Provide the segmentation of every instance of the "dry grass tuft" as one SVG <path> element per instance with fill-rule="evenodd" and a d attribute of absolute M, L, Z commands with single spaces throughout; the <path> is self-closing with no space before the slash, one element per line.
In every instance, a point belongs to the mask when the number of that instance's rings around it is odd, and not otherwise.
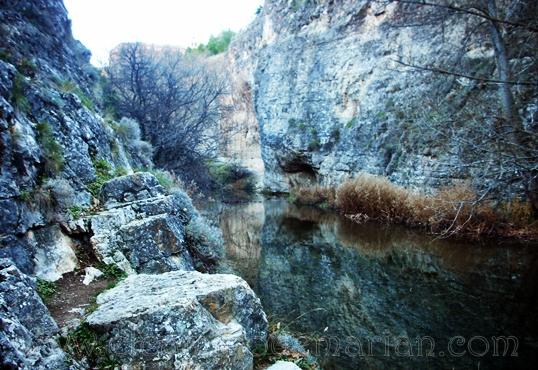
<path fill-rule="evenodd" d="M 430 195 L 414 192 L 392 183 L 384 177 L 363 173 L 356 178 L 345 182 L 336 189 L 318 186 L 294 189 L 291 196 L 295 203 L 333 208 L 341 212 L 351 219 L 360 222 L 375 220 L 388 223 L 396 223 L 423 228 L 442 237 L 455 236 L 477 237 L 488 236 L 514 236 L 532 239 L 538 238 L 538 223 L 533 219 L 530 205 L 520 200 L 515 200 L 495 207 L 485 199 L 479 199 L 469 184 L 462 183 L 440 189 L 436 194 Z"/>
<path fill-rule="evenodd" d="M 297 204 L 313 206 L 317 206 L 325 208 L 336 208 L 336 192 L 334 188 L 330 187 L 316 186 L 310 187 L 303 187 L 292 189 L 291 194 L 291 201 Z"/>

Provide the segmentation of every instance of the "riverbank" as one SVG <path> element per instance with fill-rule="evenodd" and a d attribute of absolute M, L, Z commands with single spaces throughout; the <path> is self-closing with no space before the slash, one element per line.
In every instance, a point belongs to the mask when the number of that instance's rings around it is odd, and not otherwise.
<path fill-rule="evenodd" d="M 492 237 L 509 238 L 524 240 L 538 240 L 538 220 L 534 217 L 530 204 L 518 198 L 508 202 L 495 202 L 485 196 L 479 196 L 468 185 L 463 183 L 440 189 L 434 194 L 429 195 L 410 190 L 392 183 L 384 177 L 361 173 L 357 178 L 347 181 L 336 187 L 326 187 L 318 186 L 295 188 L 290 194 L 290 200 L 297 204 L 320 207 L 336 211 L 356 222 L 376 221 L 389 224 L 402 224 L 409 227 L 418 228 L 443 238 L 452 237 L 464 238 L 473 240 Z"/>

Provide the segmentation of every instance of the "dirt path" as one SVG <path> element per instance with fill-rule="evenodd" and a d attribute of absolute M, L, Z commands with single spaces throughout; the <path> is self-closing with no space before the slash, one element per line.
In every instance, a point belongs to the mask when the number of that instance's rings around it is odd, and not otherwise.
<path fill-rule="evenodd" d="M 60 327 L 62 328 L 78 320 L 83 319 L 84 312 L 90 305 L 94 301 L 94 297 L 104 290 L 112 280 L 102 277 L 97 279 L 88 285 L 82 283 L 84 276 L 84 270 L 74 272 L 65 274 L 62 278 L 56 282 L 57 292 L 48 300 L 47 305 L 52 316 Z"/>

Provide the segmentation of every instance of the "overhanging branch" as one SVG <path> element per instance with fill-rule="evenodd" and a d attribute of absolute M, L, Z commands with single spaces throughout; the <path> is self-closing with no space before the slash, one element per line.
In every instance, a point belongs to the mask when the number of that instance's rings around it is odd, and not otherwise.
<path fill-rule="evenodd" d="M 487 83 L 496 84 L 504 84 L 526 86 L 538 86 L 538 82 L 518 81 L 507 81 L 495 79 L 491 79 L 483 77 L 469 75 L 458 72 L 452 71 L 447 70 L 442 68 L 430 66 L 423 66 L 407 63 L 401 60 L 391 59 L 394 61 L 406 67 L 413 68 L 419 70 L 428 71 L 441 74 L 454 76 Z"/>

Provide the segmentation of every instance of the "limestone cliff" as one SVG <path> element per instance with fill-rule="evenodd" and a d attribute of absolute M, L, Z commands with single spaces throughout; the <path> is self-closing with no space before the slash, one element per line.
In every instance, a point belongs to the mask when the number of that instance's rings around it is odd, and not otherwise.
<path fill-rule="evenodd" d="M 455 179 L 481 178 L 489 181 L 486 166 L 470 165 L 460 144 L 455 138 L 443 139 L 428 127 L 439 120 L 440 112 L 432 107 L 439 104 L 457 113 L 472 110 L 495 114 L 493 102 L 497 101 L 497 86 L 405 67 L 397 62 L 403 60 L 422 66 L 434 64 L 448 69 L 454 67 L 488 76 L 495 76 L 495 64 L 492 47 L 481 34 L 469 32 L 478 20 L 471 17 L 439 12 L 436 17 L 425 18 L 424 9 L 407 8 L 394 2 L 343 0 L 326 1 L 294 0 L 267 0 L 255 21 L 234 40 L 228 53 L 235 78 L 242 81 L 241 90 L 252 103 L 256 116 L 244 120 L 245 131 L 253 131 L 259 126 L 260 143 L 265 172 L 265 187 L 272 192 L 288 191 L 291 186 L 312 183 L 335 184 L 362 171 L 388 176 L 393 181 L 407 186 L 429 189 L 449 183 Z M 518 66 L 515 78 L 526 80 L 536 68 L 536 53 L 529 38 L 526 46 L 518 44 L 517 38 L 508 40 L 518 52 L 510 55 L 512 65 Z M 532 88 L 518 88 L 515 94 L 520 115 L 526 117 L 526 128 L 535 122 L 536 101 Z M 516 16 L 527 16 L 536 10 L 530 2 L 522 2 L 518 5 L 500 1 Z M 513 192 L 521 191 L 516 180 Z M 257 146 L 253 141 L 249 150 Z"/>
<path fill-rule="evenodd" d="M 50 225 L 60 221 L 69 208 L 89 206 L 92 198 L 88 186 L 97 180 L 95 163 L 99 160 L 109 163 L 112 172 L 116 166 L 126 172 L 131 171 L 131 163 L 137 166 L 135 158 L 128 159 L 127 150 L 99 113 L 100 97 L 99 72 L 89 64 L 90 52 L 78 41 L 73 38 L 67 12 L 61 0 L 2 1 L 0 5 L 0 197 L 0 257 L 11 257 L 20 269 L 27 273 L 33 272 L 35 259 L 39 259 L 39 246 L 44 247 L 52 240 L 64 240 L 60 229 L 48 230 Z M 52 232 L 57 238 L 49 237 Z M 69 259 L 75 259 L 71 252 Z"/>

